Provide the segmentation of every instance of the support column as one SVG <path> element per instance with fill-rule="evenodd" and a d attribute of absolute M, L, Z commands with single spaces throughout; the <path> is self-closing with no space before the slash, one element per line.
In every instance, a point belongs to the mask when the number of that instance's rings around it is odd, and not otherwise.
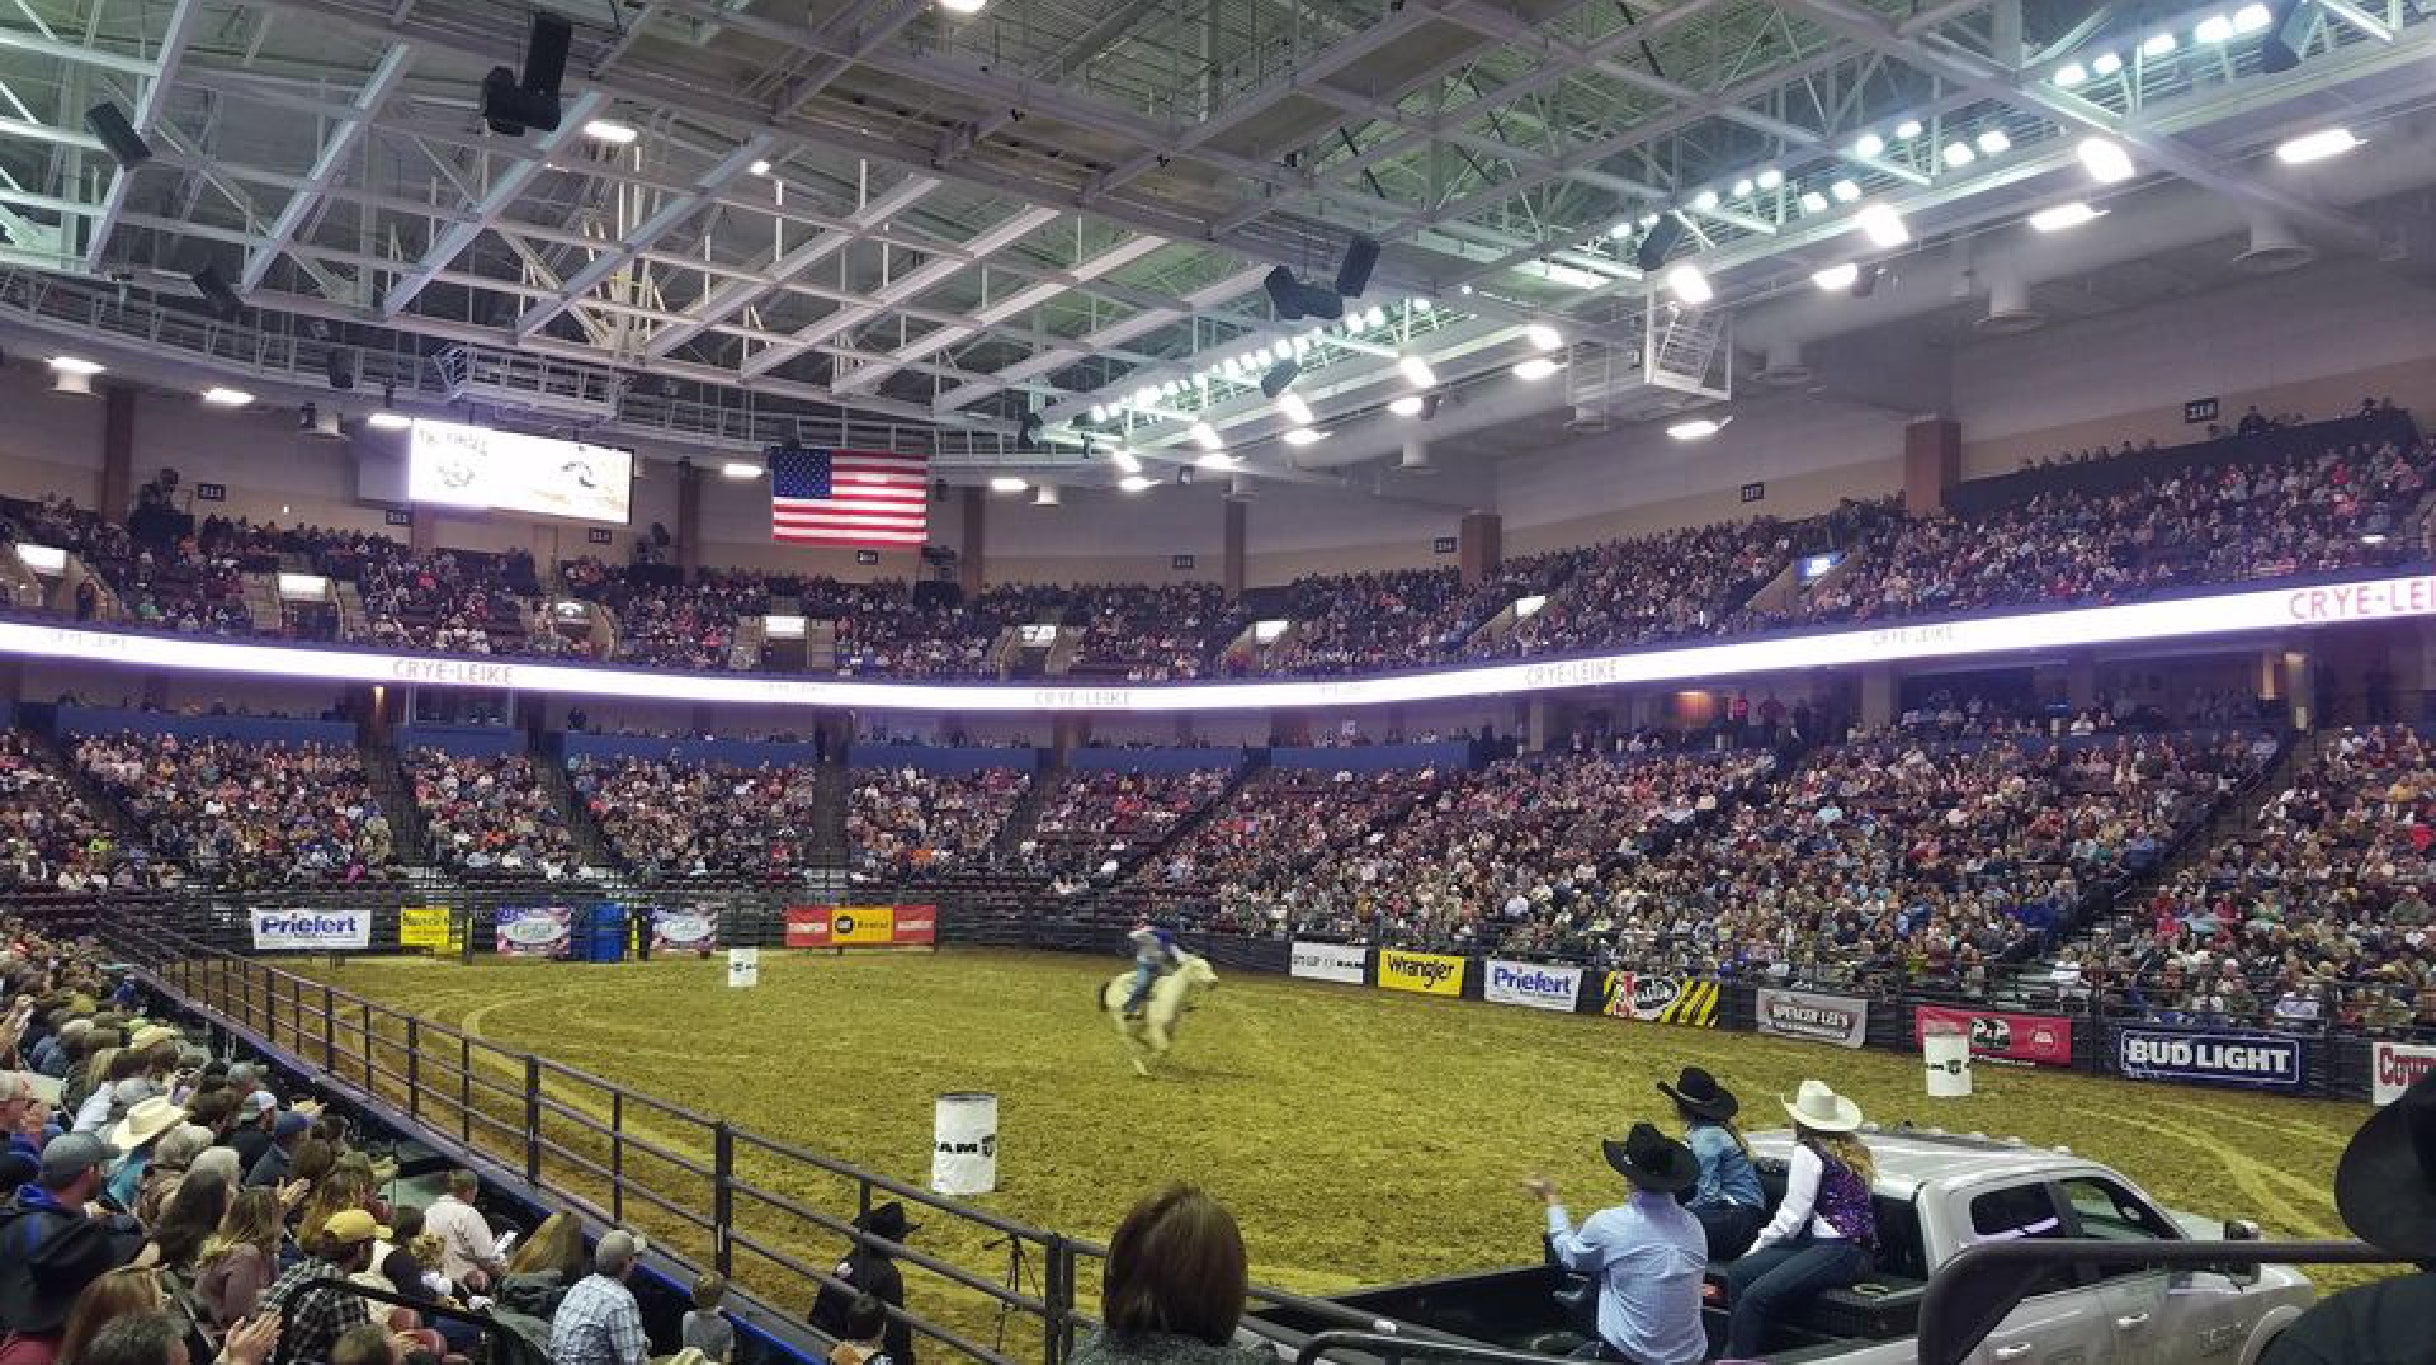
<path fill-rule="evenodd" d="M 438 515 L 435 509 L 425 506 L 410 508 L 409 547 L 415 554 L 426 554 L 436 549 Z"/>
<path fill-rule="evenodd" d="M 2311 733 L 2323 722 L 2317 692 L 2318 676 L 2317 661 L 2313 652 L 2305 649 L 2286 649 L 2278 661 L 2281 678 L 2281 689 L 2289 705 L 2292 726 L 2298 733 Z"/>
<path fill-rule="evenodd" d="M 1547 697 L 1533 694 L 1528 700 L 1523 752 L 1538 753 L 1547 750 L 1553 707 Z"/>
<path fill-rule="evenodd" d="M 1959 479 L 1960 459 L 1960 423 L 1948 419 L 1926 418 L 1909 423 L 1905 432 L 1905 508 L 1911 514 L 1922 515 L 1944 510 L 1946 495 Z"/>
<path fill-rule="evenodd" d="M 986 528 L 988 491 L 979 485 L 960 488 L 960 533 L 959 586 L 968 597 L 978 595 L 986 582 Z"/>
<path fill-rule="evenodd" d="M 1222 567 L 1222 586 L 1229 600 L 1240 598 L 1246 586 L 1246 556 L 1248 505 L 1240 500 L 1229 498 L 1220 502 L 1224 509 Z"/>
<path fill-rule="evenodd" d="M 1891 665 L 1877 664 L 1864 667 L 1861 674 L 1861 725 L 1874 729 L 1890 725 L 1896 717 L 1896 673 Z"/>
<path fill-rule="evenodd" d="M 115 521 L 124 518 L 132 507 L 135 410 L 135 391 L 125 384 L 111 384 L 106 387 L 103 438 L 103 461 L 97 509 L 105 518 Z"/>
<path fill-rule="evenodd" d="M 1464 516 L 1459 527 L 1458 550 L 1463 583 L 1467 588 L 1476 587 L 1498 572 L 1502 564 L 1502 517 L 1494 513 L 1471 512 Z"/>
<path fill-rule="evenodd" d="M 701 504 L 704 470 L 689 459 L 681 459 L 678 463 L 676 526 L 672 527 L 678 567 L 690 578 L 701 562 Z"/>
<path fill-rule="evenodd" d="M 2086 651 L 2072 653 L 2066 661 L 2066 684 L 2067 702 L 2076 712 L 2097 705 L 2098 697 L 2096 661 L 2094 654 Z"/>

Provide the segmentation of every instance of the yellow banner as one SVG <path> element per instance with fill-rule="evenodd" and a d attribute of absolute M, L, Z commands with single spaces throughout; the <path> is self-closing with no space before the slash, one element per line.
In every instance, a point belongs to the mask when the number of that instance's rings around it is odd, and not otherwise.
<path fill-rule="evenodd" d="M 1457 997 L 1462 993 L 1466 959 L 1456 956 L 1388 950 L 1381 950 L 1378 960 L 1378 983 L 1381 988 L 1440 996 Z"/>
<path fill-rule="evenodd" d="M 834 912 L 830 942 L 836 945 L 888 945 L 894 941 L 894 906 L 867 906 L 863 907 L 840 907 Z"/>
<path fill-rule="evenodd" d="M 447 907 L 401 908 L 399 940 L 402 947 L 445 950 L 451 946 L 452 913 Z"/>

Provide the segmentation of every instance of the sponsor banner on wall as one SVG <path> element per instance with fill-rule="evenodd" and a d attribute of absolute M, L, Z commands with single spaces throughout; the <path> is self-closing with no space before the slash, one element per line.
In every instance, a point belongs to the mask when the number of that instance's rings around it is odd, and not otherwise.
<path fill-rule="evenodd" d="M 419 949 L 444 950 L 452 946 L 453 915 L 448 907 L 405 907 L 400 910 L 399 940 L 401 947 Z"/>
<path fill-rule="evenodd" d="M 544 907 L 502 907 L 497 912 L 496 948 L 501 955 L 558 958 L 567 956 L 572 946 L 573 910 L 563 906 Z"/>
<path fill-rule="evenodd" d="M 1294 977 L 1361 985 L 1365 978 L 1366 950 L 1360 947 L 1341 944 L 1297 941 L 1292 946 L 1290 972 Z"/>
<path fill-rule="evenodd" d="M 1863 1047 L 1867 1028 L 1867 1003 L 1862 999 L 1764 987 L 1757 993 L 1758 1031 L 1776 1036 L 1820 1042 L 1852 1049 Z"/>
<path fill-rule="evenodd" d="M 2073 1060 L 2071 1021 L 2062 1017 L 1922 1005 L 1915 1008 L 1915 1043 L 1931 1032 L 1960 1032 L 1969 1035 L 1971 1055 L 1993 1061 L 2017 1064 L 2070 1067 Z"/>
<path fill-rule="evenodd" d="M 2121 1074 L 2132 1079 L 2189 1081 L 2277 1090 L 2298 1090 L 2306 1083 L 2307 1047 L 2305 1039 L 2287 1036 L 2196 1032 L 2126 1026 L 2118 1034 L 2118 1061 Z"/>
<path fill-rule="evenodd" d="M 256 910 L 251 912 L 252 941 L 255 951 L 325 951 L 362 950 L 369 947 L 371 911 L 367 909 L 329 910 Z"/>
<path fill-rule="evenodd" d="M 1720 982 L 1653 974 L 1609 971 L 1604 982 L 1602 1012 L 1609 1016 L 1695 1027 L 1713 1027 L 1722 990 Z"/>
<path fill-rule="evenodd" d="M 718 947 L 718 914 L 715 908 L 705 906 L 688 908 L 656 908 L 651 911 L 654 951 L 708 952 Z"/>
<path fill-rule="evenodd" d="M 1440 996 L 1461 996 L 1466 960 L 1460 956 L 1382 949 L 1379 954 L 1378 983 L 1381 988 Z"/>
<path fill-rule="evenodd" d="M 2436 1047 L 2408 1045 L 2379 1041 L 2373 1049 L 2373 1099 L 2377 1105 L 2393 1103 L 2414 1082 L 2436 1067 Z"/>
<path fill-rule="evenodd" d="M 1582 968 L 1491 959 L 1485 965 L 1484 998 L 1491 1003 L 1516 1005 L 1570 1013 L 1576 1006 L 1584 973 Z"/>
<path fill-rule="evenodd" d="M 806 906 L 788 907 L 784 912 L 784 947 L 811 948 L 875 946 L 925 946 L 937 943 L 938 914 L 935 905 L 897 905 L 837 907 Z"/>

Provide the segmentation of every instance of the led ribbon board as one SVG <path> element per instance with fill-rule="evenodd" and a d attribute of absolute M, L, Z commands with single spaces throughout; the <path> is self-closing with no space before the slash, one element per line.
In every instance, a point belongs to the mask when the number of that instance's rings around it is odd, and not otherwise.
<path fill-rule="evenodd" d="M 1343 679 L 1092 687 L 989 684 L 909 684 L 745 674 L 706 675 L 244 643 L 196 637 L 121 633 L 25 622 L 0 622 L 0 655 L 167 670 L 348 683 L 479 688 L 662 701 L 946 712 L 1191 712 L 1281 708 L 1352 708 L 1642 683 L 1690 683 L 1759 673 L 2183 639 L 2436 616 L 2436 576 L 2423 575 L 1679 648 L 1570 659 Z"/>

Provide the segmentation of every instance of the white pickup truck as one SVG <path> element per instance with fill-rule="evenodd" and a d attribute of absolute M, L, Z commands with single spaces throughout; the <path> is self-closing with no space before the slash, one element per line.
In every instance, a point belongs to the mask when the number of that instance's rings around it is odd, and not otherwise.
<path fill-rule="evenodd" d="M 1763 1358 L 1778 1365 L 1895 1365 L 1912 1362 L 1924 1284 L 1933 1271 L 1958 1251 L 1981 1242 L 2027 1238 L 2077 1238 L 2115 1241 L 2210 1240 L 2229 1236 L 2227 1224 L 2165 1209 L 2120 1173 L 2069 1153 L 1983 1137 L 1882 1130 L 1863 1133 L 1880 1168 L 1875 1190 L 1881 1246 L 1875 1271 L 1857 1286 L 1821 1295 L 1768 1345 Z M 2270 1340 L 2315 1300 L 2310 1282 L 2286 1265 L 2219 1271 L 2105 1270 L 2086 1265 L 2058 1272 L 2032 1290 L 1970 1356 L 1973 1365 L 2092 1365 L 2135 1362 L 2163 1365 L 2252 1365 Z M 1373 1316 L 1488 1345 L 1560 1355 L 1583 1339 L 1555 1298 L 1556 1272 L 1543 1265 L 1359 1291 L 1332 1301 Z M 1790 1133 L 1752 1134 L 1753 1151 L 1772 1199 L 1781 1193 Z M 1283 1309 L 1254 1314 L 1255 1327 L 1307 1333 L 1322 1326 Z M 1710 1309 L 1711 1340 L 1722 1343 L 1723 1311 Z M 1575 1212 L 1586 1217 L 1595 1201 L 1581 1197 Z"/>

